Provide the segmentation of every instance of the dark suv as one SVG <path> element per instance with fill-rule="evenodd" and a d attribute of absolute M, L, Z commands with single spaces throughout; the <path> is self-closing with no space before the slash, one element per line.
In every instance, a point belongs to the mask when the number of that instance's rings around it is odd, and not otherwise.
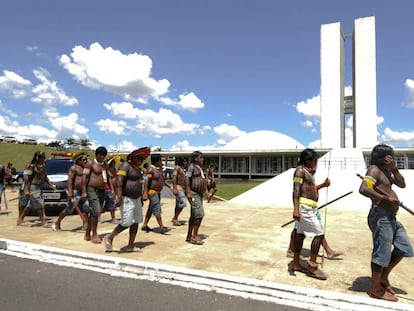
<path fill-rule="evenodd" d="M 68 172 L 70 168 L 75 162 L 68 157 L 53 157 L 45 160 L 45 166 L 48 177 L 52 184 L 56 185 L 56 189 L 54 192 L 47 183 L 44 184 L 43 189 L 43 197 L 44 201 L 45 213 L 48 214 L 59 212 L 65 208 L 67 204 L 67 193 L 66 193 L 68 177 Z M 20 190 L 23 196 L 23 184 Z"/>
<path fill-rule="evenodd" d="M 50 158 L 45 161 L 45 165 L 46 171 L 48 175 L 49 180 L 56 186 L 56 191 L 52 191 L 46 182 L 43 187 L 43 195 L 45 206 L 45 211 L 46 213 L 51 210 L 57 210 L 61 211 L 66 207 L 67 201 L 67 193 L 66 193 L 68 177 L 68 172 L 70 168 L 75 162 L 69 158 Z"/>

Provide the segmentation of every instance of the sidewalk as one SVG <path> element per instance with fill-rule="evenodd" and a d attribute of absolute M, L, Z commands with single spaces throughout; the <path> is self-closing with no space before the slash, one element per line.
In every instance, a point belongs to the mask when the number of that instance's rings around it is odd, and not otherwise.
<path fill-rule="evenodd" d="M 163 221 L 171 230 L 165 235 L 154 232 L 145 233 L 139 229 L 135 245 L 143 249 L 143 253 L 124 253 L 119 250 L 127 244 L 128 234 L 127 229 L 114 239 L 114 253 L 105 253 L 103 244 L 98 245 L 83 241 L 80 218 L 76 215 L 66 217 L 62 222 L 62 231 L 55 232 L 40 225 L 37 217 L 26 217 L 26 226 L 16 226 L 17 212 L 17 200 L 9 203 L 9 214 L 0 215 L 0 240 L 5 239 L 42 245 L 50 252 L 49 246 L 57 253 L 74 253 L 83 258 L 89 257 L 93 262 L 102 257 L 119 266 L 119 261 L 144 263 L 156 270 L 158 265 L 167 266 L 183 273 L 195 270 L 215 278 L 219 275 L 226 280 L 242 279 L 247 280 L 256 287 L 272 285 L 286 292 L 300 294 L 309 293 L 319 300 L 324 297 L 337 297 L 338 301 L 347 301 L 358 306 L 369 304 L 371 309 L 375 306 L 379 308 L 399 310 L 414 309 L 414 267 L 412 259 L 404 259 L 392 274 L 391 281 L 398 295 L 399 303 L 389 303 L 369 298 L 366 293 L 370 286 L 370 263 L 371 239 L 366 222 L 367 211 L 349 211 L 338 209 L 329 210 L 328 214 L 326 235 L 331 247 L 346 252 L 340 260 L 323 260 L 323 269 L 329 276 L 327 281 L 316 280 L 300 273 L 292 274 L 289 270 L 290 259 L 285 256 L 292 227 L 281 228 L 281 224 L 291 219 L 291 207 L 260 206 L 260 207 L 238 205 L 216 201 L 205 205 L 206 216 L 199 230 L 206 242 L 201 246 L 185 243 L 187 226 L 173 227 L 170 222 L 174 209 L 174 200 L 166 197 L 163 201 Z M 412 238 L 414 233 L 414 223 L 410 214 L 400 210 L 399 217 Z M 108 212 L 101 216 L 105 222 L 99 225 L 98 232 L 102 236 L 112 231 L 114 225 L 110 224 L 110 217 Z M 304 245 L 304 261 L 309 253 L 311 239 L 306 239 Z M 187 221 L 189 213 L 187 206 L 179 219 Z M 7 190 L 8 201 L 18 194 Z M 156 222 L 153 218 L 149 224 L 151 228 L 156 227 Z M 27 252 L 31 252 L 34 246 L 28 243 Z M 51 217 L 50 224 L 57 217 Z M 2 212 L 6 208 L 3 201 Z M 80 256 L 78 252 L 87 253 Z M 143 207 L 145 212 L 148 203 Z"/>

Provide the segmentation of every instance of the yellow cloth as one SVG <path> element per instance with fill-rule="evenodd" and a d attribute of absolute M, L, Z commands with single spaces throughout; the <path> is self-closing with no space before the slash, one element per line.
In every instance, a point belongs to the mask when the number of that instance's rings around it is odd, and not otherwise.
<path fill-rule="evenodd" d="M 149 196 L 151 194 L 159 194 L 160 192 L 156 190 L 152 189 L 151 188 L 148 192 Z"/>
<path fill-rule="evenodd" d="M 317 209 L 318 205 L 317 201 L 314 201 L 314 200 L 303 197 L 300 197 L 299 200 L 299 204 L 302 204 L 310 206 Z"/>
<path fill-rule="evenodd" d="M 365 176 L 364 181 L 366 182 L 367 186 L 370 190 L 374 190 L 374 187 L 376 183 L 376 179 L 371 176 Z"/>
<path fill-rule="evenodd" d="M 117 174 L 122 176 L 126 176 L 127 175 L 127 171 L 123 170 L 118 170 Z"/>
<path fill-rule="evenodd" d="M 295 176 L 293 179 L 294 182 L 296 183 L 303 184 L 303 179 L 304 178 Z"/>

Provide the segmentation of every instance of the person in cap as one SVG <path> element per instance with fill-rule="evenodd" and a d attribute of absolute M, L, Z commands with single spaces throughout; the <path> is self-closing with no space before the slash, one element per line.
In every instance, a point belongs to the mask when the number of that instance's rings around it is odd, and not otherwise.
<path fill-rule="evenodd" d="M 153 213 L 156 219 L 159 226 L 159 233 L 164 234 L 170 230 L 168 228 L 164 227 L 161 214 L 162 214 L 161 203 L 161 192 L 164 185 L 168 187 L 171 191 L 171 187 L 165 181 L 165 177 L 162 170 L 162 158 L 160 154 L 151 154 L 151 166 L 147 169 L 145 182 L 144 185 L 143 201 L 149 200 L 149 204 L 141 230 L 148 232 L 152 230 L 148 225 L 148 223 Z"/>
<path fill-rule="evenodd" d="M 66 208 L 62 210 L 57 219 L 52 226 L 53 231 L 57 231 L 61 230 L 61 221 L 68 215 L 72 214 L 76 210 L 81 218 L 82 222 L 82 229 L 86 231 L 89 209 L 89 205 L 88 200 L 82 200 L 81 196 L 82 190 L 82 181 L 83 171 L 84 167 L 88 160 L 88 155 L 86 151 L 80 151 L 73 156 L 72 159 L 74 163 L 69 169 L 68 173 L 67 192 L 67 198 L 68 200 Z"/>
<path fill-rule="evenodd" d="M 121 218 L 121 222 L 113 230 L 110 234 L 104 236 L 104 244 L 106 252 L 111 252 L 113 249 L 113 239 L 119 234 L 128 228 L 129 228 L 129 237 L 128 244 L 125 249 L 126 252 L 141 252 L 142 250 L 135 246 L 135 240 L 137 233 L 139 223 L 143 221 L 142 203 L 143 181 L 144 183 L 143 172 L 141 166 L 143 162 L 148 156 L 150 152 L 150 147 L 142 147 L 132 152 L 127 156 L 127 160 L 122 163 L 119 169 L 115 185 L 116 189 L 116 201 L 115 206 L 120 208 Z"/>
<path fill-rule="evenodd" d="M 35 152 L 33 158 L 31 162 L 24 171 L 23 180 L 24 178 L 24 198 L 21 199 L 19 206 L 21 209 L 17 222 L 17 225 L 23 225 L 25 216 L 29 213 L 30 210 L 36 210 L 39 214 L 40 220 L 43 225 L 48 225 L 45 218 L 44 207 L 44 202 L 42 192 L 43 184 L 46 182 L 51 189 L 56 189 L 55 185 L 51 183 L 47 175 L 45 167 L 45 159 L 46 157 L 44 152 Z"/>
<path fill-rule="evenodd" d="M 82 179 L 82 192 L 81 199 L 89 201 L 90 210 L 88 219 L 88 223 L 84 239 L 86 241 L 90 241 L 93 243 L 98 244 L 103 243 L 97 232 L 98 224 L 98 220 L 104 200 L 106 184 L 114 191 L 109 175 L 108 166 L 105 160 L 107 154 L 107 150 L 104 146 L 100 146 L 95 151 L 95 159 L 92 161 L 88 161 L 84 167 Z"/>

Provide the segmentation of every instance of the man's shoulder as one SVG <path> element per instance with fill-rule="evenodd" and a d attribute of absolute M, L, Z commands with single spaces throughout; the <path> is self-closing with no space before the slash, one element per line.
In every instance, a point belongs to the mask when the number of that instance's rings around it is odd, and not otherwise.
<path fill-rule="evenodd" d="M 301 175 L 301 176 L 305 174 L 303 166 L 297 166 L 294 172 L 295 177 L 296 176 Z"/>

